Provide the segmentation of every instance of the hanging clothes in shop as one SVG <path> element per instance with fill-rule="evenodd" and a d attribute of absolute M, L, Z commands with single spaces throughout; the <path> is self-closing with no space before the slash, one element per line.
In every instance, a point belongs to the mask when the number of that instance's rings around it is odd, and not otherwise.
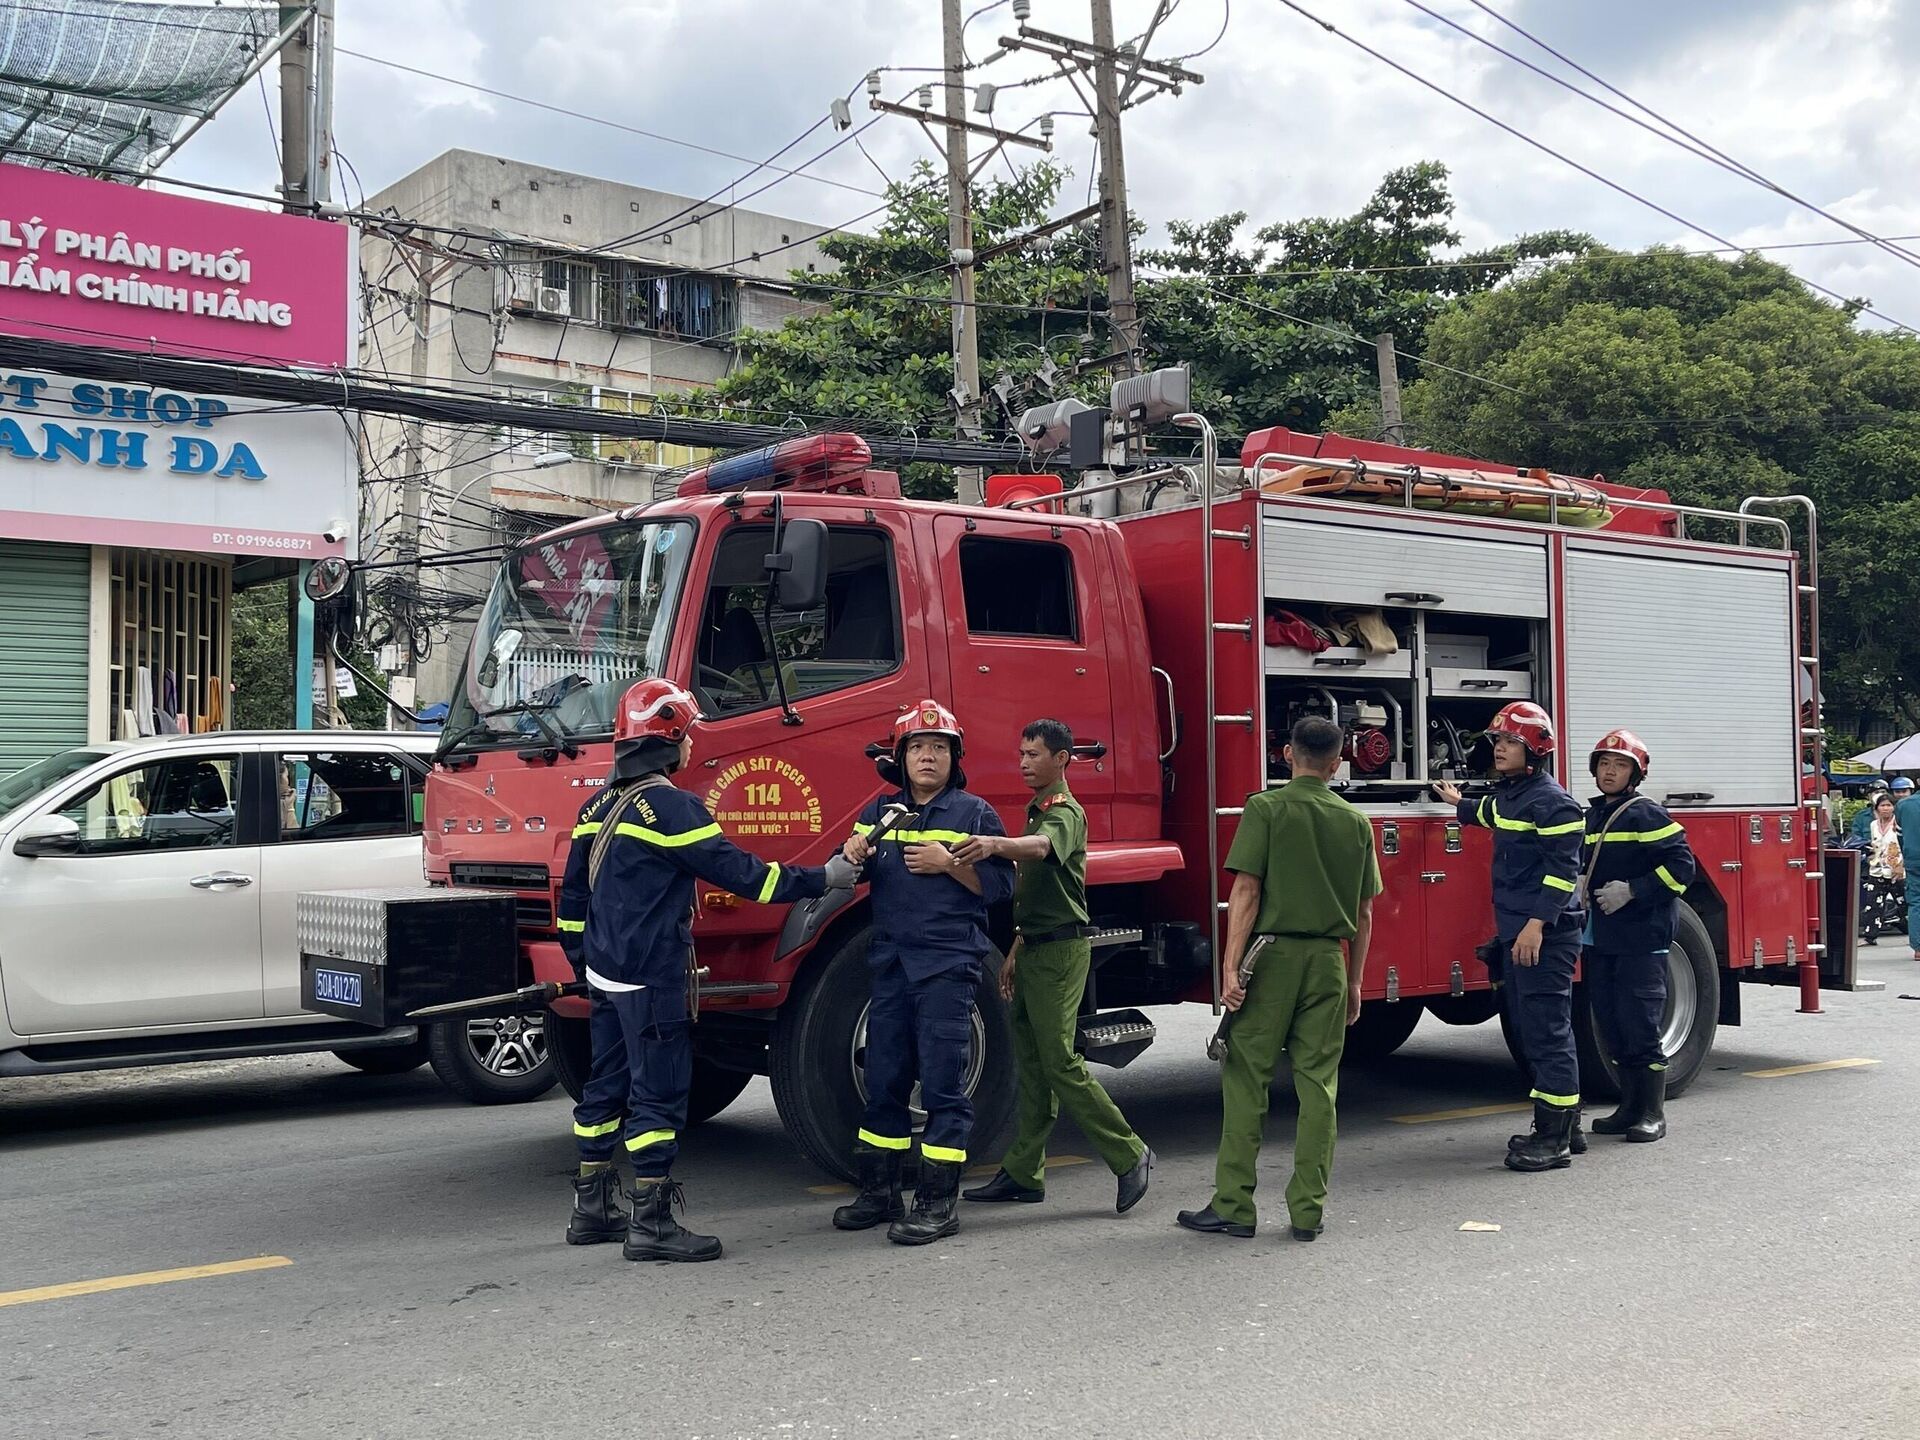
<path fill-rule="evenodd" d="M 173 670 L 169 669 L 164 672 L 159 703 L 155 716 L 155 733 L 169 735 L 181 733 L 179 711 L 177 678 Z"/>
<path fill-rule="evenodd" d="M 144 665 L 136 668 L 133 713 L 137 736 L 150 736 L 156 733 L 154 725 L 155 699 L 151 668 Z"/>

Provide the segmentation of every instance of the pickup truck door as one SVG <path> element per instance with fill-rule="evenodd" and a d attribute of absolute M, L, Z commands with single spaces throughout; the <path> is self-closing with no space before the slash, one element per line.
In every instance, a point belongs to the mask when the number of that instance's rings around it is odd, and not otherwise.
<path fill-rule="evenodd" d="M 140 1030 L 262 1017 L 258 845 L 247 809 L 240 752 L 200 752 L 150 757 L 69 791 L 47 807 L 76 821 L 81 835 L 78 854 L 23 857 L 9 850 L 0 856 L 0 971 L 10 1027 L 19 1034 L 50 1038 L 114 1030 Z"/>

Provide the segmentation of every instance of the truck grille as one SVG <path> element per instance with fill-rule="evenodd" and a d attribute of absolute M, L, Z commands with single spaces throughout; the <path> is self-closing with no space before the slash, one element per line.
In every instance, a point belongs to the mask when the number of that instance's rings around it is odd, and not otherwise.
<path fill-rule="evenodd" d="M 450 880 L 453 885 L 522 891 L 534 890 L 537 894 L 520 894 L 516 896 L 516 924 L 521 928 L 550 929 L 553 923 L 553 910 L 548 872 L 542 865 L 471 863 L 456 863 L 450 867 Z"/>

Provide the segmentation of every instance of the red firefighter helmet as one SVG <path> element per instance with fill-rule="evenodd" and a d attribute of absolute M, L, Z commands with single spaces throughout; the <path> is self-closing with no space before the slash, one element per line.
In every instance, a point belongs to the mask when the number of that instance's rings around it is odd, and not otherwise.
<path fill-rule="evenodd" d="M 645 740 L 660 740 L 676 746 L 687 735 L 690 724 L 701 718 L 695 698 L 687 690 L 664 678 L 648 677 L 634 683 L 623 695 L 615 718 L 614 739 L 617 746 Z"/>
<path fill-rule="evenodd" d="M 1597 773 L 1598 760 L 1605 755 L 1614 755 L 1628 760 L 1636 769 L 1635 784 L 1644 780 L 1650 769 L 1650 754 L 1646 746 L 1633 732 L 1623 729 L 1615 729 L 1610 731 L 1597 742 L 1590 755 L 1589 764 L 1590 773 Z"/>
<path fill-rule="evenodd" d="M 950 741 L 953 757 L 957 762 L 963 750 L 963 733 L 955 714 L 932 699 L 925 699 L 900 715 L 894 725 L 892 735 L 893 750 L 897 759 L 903 757 L 905 745 L 913 738 L 922 735 L 939 735 Z"/>
<path fill-rule="evenodd" d="M 1498 712 L 1485 731 L 1490 736 L 1507 735 L 1521 742 L 1532 755 L 1540 758 L 1552 753 L 1554 746 L 1554 732 L 1552 719 L 1541 706 L 1528 701 L 1516 701 L 1506 705 Z"/>

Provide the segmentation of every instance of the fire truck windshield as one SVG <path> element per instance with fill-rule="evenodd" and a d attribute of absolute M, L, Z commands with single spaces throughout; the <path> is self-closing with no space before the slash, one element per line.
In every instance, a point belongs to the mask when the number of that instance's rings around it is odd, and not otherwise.
<path fill-rule="evenodd" d="M 606 527 L 530 544 L 508 554 L 481 614 L 446 719 L 441 753 L 472 745 L 549 742 L 610 734 L 618 698 L 634 680 L 662 671 L 695 528 L 684 520 L 656 520 Z"/>

